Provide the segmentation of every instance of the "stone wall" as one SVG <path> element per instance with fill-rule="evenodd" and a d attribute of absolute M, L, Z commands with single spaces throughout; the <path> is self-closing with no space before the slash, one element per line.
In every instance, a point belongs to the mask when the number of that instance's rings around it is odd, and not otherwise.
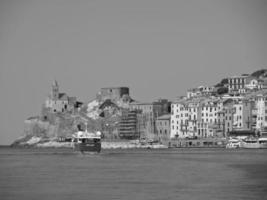
<path fill-rule="evenodd" d="M 97 95 L 97 99 L 101 101 L 105 101 L 106 99 L 110 99 L 114 101 L 119 100 L 124 95 L 129 95 L 129 88 L 127 87 L 112 87 L 110 88 L 101 88 L 101 92 Z"/>

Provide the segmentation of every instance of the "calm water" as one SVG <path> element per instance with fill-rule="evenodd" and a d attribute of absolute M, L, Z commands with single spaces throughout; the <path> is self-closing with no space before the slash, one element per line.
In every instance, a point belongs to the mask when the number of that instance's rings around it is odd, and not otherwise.
<path fill-rule="evenodd" d="M 95 199 L 107 200 L 116 199 L 138 199 L 143 200 L 156 199 L 160 200 L 169 199 L 257 199 L 267 199 L 267 150 L 242 150 L 208 149 L 142 150 L 120 150 L 104 151 L 98 155 L 90 155 L 84 156 L 74 153 L 70 150 L 66 149 L 20 149 L 0 148 L 0 200 L 13 199 L 25 200 L 36 199 L 54 199 L 58 200 L 73 199 L 77 200 L 82 199 L 94 200 Z"/>

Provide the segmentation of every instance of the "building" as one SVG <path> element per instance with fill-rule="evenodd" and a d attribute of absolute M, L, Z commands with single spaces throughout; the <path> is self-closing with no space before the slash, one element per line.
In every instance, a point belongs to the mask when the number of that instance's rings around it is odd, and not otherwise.
<path fill-rule="evenodd" d="M 201 92 L 198 88 L 193 88 L 188 90 L 187 91 L 187 98 L 189 99 L 195 97 L 201 96 L 202 93 Z"/>
<path fill-rule="evenodd" d="M 171 122 L 171 138 L 197 138 L 220 137 L 226 137 L 229 132 L 232 131 L 234 110 L 233 107 L 233 100 L 229 99 L 209 98 L 197 98 L 185 101 L 183 100 L 172 103 Z"/>
<path fill-rule="evenodd" d="M 52 85 L 52 89 L 50 95 L 49 94 L 45 103 L 45 107 L 50 109 L 51 111 L 56 113 L 57 112 L 73 111 L 76 106 L 77 102 L 76 97 L 70 97 L 65 93 L 60 93 L 59 90 L 59 86 L 56 80 L 55 80 Z"/>
<path fill-rule="evenodd" d="M 150 102 L 152 103 L 134 102 L 130 103 L 129 106 L 131 111 L 136 111 L 137 113 L 137 121 L 138 125 L 137 126 L 140 137 L 143 138 L 155 139 L 157 134 L 156 124 L 156 120 L 159 116 L 170 113 L 170 103 L 168 100 L 164 99 L 159 99 L 158 101 Z"/>
<path fill-rule="evenodd" d="M 233 101 L 232 99 L 228 99 L 223 101 L 223 107 L 218 113 L 218 123 L 217 136 L 220 137 L 228 137 L 230 132 L 233 130 L 233 115 L 234 111 L 233 106 Z"/>
<path fill-rule="evenodd" d="M 196 99 L 190 101 L 182 100 L 175 102 L 172 103 L 171 108 L 171 138 L 181 138 L 194 137 L 198 136 L 197 133 L 197 122 L 200 118 L 199 113 L 199 106 L 200 102 Z"/>
<path fill-rule="evenodd" d="M 233 130 L 251 130 L 252 128 L 252 106 L 251 101 L 244 99 L 243 100 L 237 101 L 234 102 L 233 109 Z"/>
<path fill-rule="evenodd" d="M 264 135 L 266 131 L 267 133 L 267 96 L 266 94 L 262 94 L 257 96 L 255 104 L 256 104 L 256 131 L 260 133 L 264 133 Z"/>
<path fill-rule="evenodd" d="M 206 99 L 205 101 L 201 102 L 200 107 L 201 118 L 200 119 L 198 123 L 198 136 L 206 138 L 207 137 L 211 137 L 222 136 L 219 134 L 218 136 L 219 113 L 222 111 L 223 105 L 222 101 L 218 100 L 220 99 Z"/>
<path fill-rule="evenodd" d="M 246 80 L 248 77 L 248 75 L 244 75 L 240 76 L 235 76 L 228 78 L 228 91 L 231 92 L 236 92 L 240 89 L 241 89 L 245 88 Z"/>
<path fill-rule="evenodd" d="M 199 86 L 198 88 L 194 88 L 187 90 L 187 96 L 188 100 L 190 98 L 197 97 L 205 95 L 212 95 L 215 90 L 215 88 L 214 87 L 206 86 Z"/>
<path fill-rule="evenodd" d="M 139 132 L 137 130 L 137 112 L 135 111 L 123 110 L 122 113 L 122 115 L 119 122 L 119 128 L 118 133 L 119 131 L 119 137 L 122 139 L 136 139 L 140 138 Z"/>
<path fill-rule="evenodd" d="M 101 88 L 101 90 L 97 95 L 97 99 L 100 101 L 104 101 L 108 99 L 112 101 L 116 101 L 122 99 L 124 97 L 129 97 L 129 88 L 127 87 L 109 87 L 107 88 Z"/>
<path fill-rule="evenodd" d="M 157 139 L 161 142 L 166 142 L 170 140 L 170 122 L 171 116 L 170 114 L 166 114 L 161 116 L 156 119 L 156 127 Z"/>
<path fill-rule="evenodd" d="M 256 77 L 249 77 L 246 79 L 245 88 L 252 90 L 256 90 L 255 89 L 259 90 L 263 88 L 263 80 L 255 78 Z"/>

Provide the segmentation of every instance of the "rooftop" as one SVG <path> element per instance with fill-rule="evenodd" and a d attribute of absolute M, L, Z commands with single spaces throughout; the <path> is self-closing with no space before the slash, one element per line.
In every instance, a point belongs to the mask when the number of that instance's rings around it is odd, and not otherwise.
<path fill-rule="evenodd" d="M 160 116 L 156 119 L 159 120 L 169 120 L 171 118 L 171 114 L 166 114 L 161 116 Z"/>

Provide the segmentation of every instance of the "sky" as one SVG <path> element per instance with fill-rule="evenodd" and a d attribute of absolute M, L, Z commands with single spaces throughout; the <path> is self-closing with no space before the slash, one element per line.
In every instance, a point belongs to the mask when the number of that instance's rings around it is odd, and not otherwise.
<path fill-rule="evenodd" d="M 219 82 L 222 78 L 245 73 L 250 73 L 256 70 L 267 68 L 267 0 L 261 0 L 133 0 L 89 0 L 85 1 L 79 0 L 0 0 L 0 90 L 1 94 L 0 113 L 0 145 L 9 144 L 22 135 L 24 126 L 23 121 L 29 117 L 39 115 L 41 107 L 50 91 L 52 82 L 56 79 L 59 84 L 61 92 L 65 92 L 70 96 L 76 96 L 80 101 L 87 102 L 93 100 L 101 87 L 109 87 L 126 86 L 130 88 L 130 94 L 133 99 L 146 102 L 161 98 L 174 99 L 178 96 L 185 95 L 187 89 L 202 85 L 213 85 Z"/>

